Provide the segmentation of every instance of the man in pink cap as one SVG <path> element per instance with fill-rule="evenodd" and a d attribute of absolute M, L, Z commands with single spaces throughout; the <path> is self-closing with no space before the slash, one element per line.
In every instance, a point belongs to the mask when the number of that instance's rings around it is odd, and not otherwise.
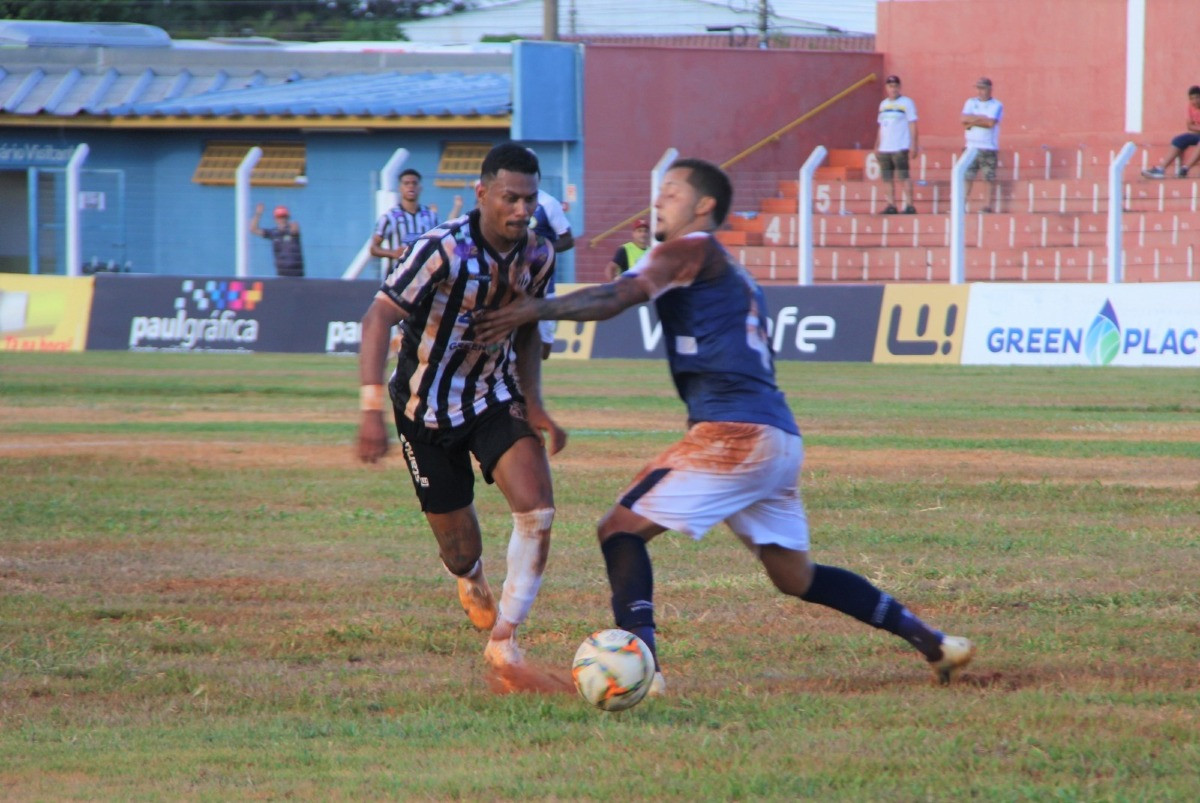
<path fill-rule="evenodd" d="M 607 278 L 611 281 L 637 263 L 646 252 L 649 246 L 650 237 L 648 220 L 638 218 L 633 225 L 633 239 L 618 248 L 606 269 Z"/>
<path fill-rule="evenodd" d="M 298 222 L 291 220 L 288 208 L 281 205 L 274 208 L 275 228 L 263 230 L 258 224 L 264 209 L 263 203 L 258 203 L 249 225 L 250 233 L 271 241 L 277 276 L 303 278 L 304 268 Z"/>

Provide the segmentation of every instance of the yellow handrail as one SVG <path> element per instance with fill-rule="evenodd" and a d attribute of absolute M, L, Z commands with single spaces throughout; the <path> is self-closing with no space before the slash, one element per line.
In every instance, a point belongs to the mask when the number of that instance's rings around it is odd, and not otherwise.
<path fill-rule="evenodd" d="M 745 158 L 770 143 L 776 141 L 784 134 L 808 120 L 862 87 L 878 80 L 877 74 L 872 72 L 806 112 L 802 115 L 721 164 L 723 169 L 728 167 Z M 629 225 L 638 218 L 647 217 L 651 208 L 647 206 L 600 234 L 589 240 L 589 247 L 594 247 L 602 240 Z"/>

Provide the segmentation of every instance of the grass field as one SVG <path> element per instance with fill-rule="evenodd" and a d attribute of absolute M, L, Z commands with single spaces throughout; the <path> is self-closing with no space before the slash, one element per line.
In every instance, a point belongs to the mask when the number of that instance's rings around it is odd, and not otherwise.
<path fill-rule="evenodd" d="M 654 541 L 661 648 L 670 694 L 618 715 L 591 710 L 572 693 L 503 694 L 482 662 L 483 639 L 461 613 L 398 456 L 372 469 L 352 461 L 357 385 L 354 360 L 311 356 L 88 354 L 45 356 L 0 353 L 0 797 L 7 800 L 458 799 L 1100 800 L 1195 801 L 1200 780 L 1200 377 L 1194 370 L 1038 369 L 782 364 L 781 379 L 805 432 L 808 455 L 802 478 L 817 560 L 861 571 L 936 625 L 979 643 L 977 660 L 955 687 L 933 687 L 921 661 L 903 642 L 838 615 L 775 594 L 749 555 L 722 529 L 697 544 L 671 533 Z M 551 362 L 546 365 L 546 401 L 572 440 L 554 462 L 558 515 L 547 577 L 522 641 L 534 661 L 563 672 L 583 635 L 612 622 L 594 523 L 645 458 L 677 437 L 684 417 L 662 364 L 653 361 Z M 499 583 L 510 521 L 499 493 L 480 484 L 478 501 L 491 577 Z"/>

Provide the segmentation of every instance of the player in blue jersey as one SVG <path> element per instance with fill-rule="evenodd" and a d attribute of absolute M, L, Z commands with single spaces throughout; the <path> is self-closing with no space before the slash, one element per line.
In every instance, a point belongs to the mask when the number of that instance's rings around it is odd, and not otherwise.
<path fill-rule="evenodd" d="M 687 435 L 645 466 L 598 524 L 598 535 L 606 563 L 616 625 L 640 636 L 655 651 L 653 576 L 646 542 L 670 528 L 698 539 L 722 520 L 756 554 L 774 585 L 785 594 L 832 608 L 904 638 L 926 657 L 938 681 L 946 683 L 971 660 L 976 648 L 969 640 L 935 631 L 859 574 L 810 561 L 807 517 L 796 485 L 804 450 L 794 416 L 776 383 L 763 293 L 745 269 L 735 262 L 712 234 L 725 220 L 732 198 L 732 185 L 721 168 L 699 159 L 680 159 L 667 170 L 656 202 L 658 246 L 618 279 L 552 299 L 526 296 L 476 317 L 476 337 L 485 342 L 501 339 L 516 327 L 538 319 L 605 320 L 631 306 L 653 300 L 661 320 L 671 375 L 689 414 Z M 652 692 L 666 689 L 659 671 Z"/>

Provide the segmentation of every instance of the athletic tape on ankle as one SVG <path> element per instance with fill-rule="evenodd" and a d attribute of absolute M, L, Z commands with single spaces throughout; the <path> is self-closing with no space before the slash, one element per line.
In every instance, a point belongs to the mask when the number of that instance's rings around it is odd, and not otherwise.
<path fill-rule="evenodd" d="M 514 527 L 510 539 L 507 555 L 507 572 L 499 605 L 499 615 L 511 624 L 520 625 L 525 621 L 536 598 L 541 583 L 543 566 L 543 544 L 548 541 L 550 528 L 555 514 L 555 508 L 537 510 L 513 514 Z"/>

